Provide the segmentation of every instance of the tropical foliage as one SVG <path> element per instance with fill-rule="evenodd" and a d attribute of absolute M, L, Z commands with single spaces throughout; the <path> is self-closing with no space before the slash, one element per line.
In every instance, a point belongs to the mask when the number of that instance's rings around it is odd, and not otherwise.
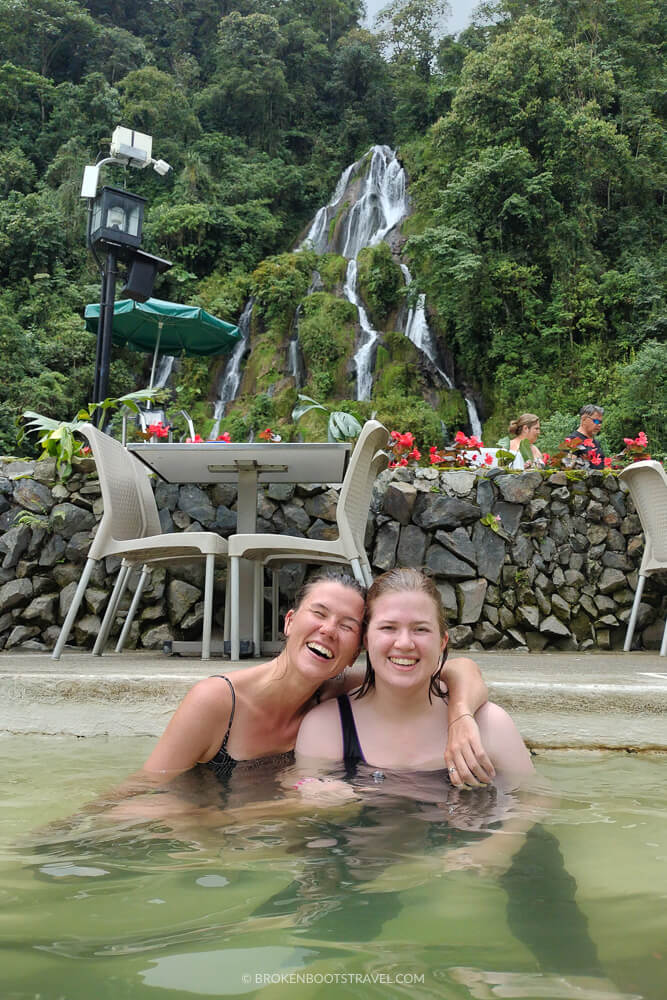
<path fill-rule="evenodd" d="M 327 201 L 343 168 L 376 142 L 397 146 L 409 175 L 415 213 L 405 228 L 414 293 L 425 291 L 436 336 L 458 379 L 476 391 L 489 442 L 501 436 L 518 409 L 567 418 L 570 431 L 581 403 L 605 405 L 605 431 L 610 452 L 645 429 L 654 454 L 667 450 L 667 411 L 664 228 L 665 169 L 661 3 L 657 0 L 489 0 L 459 37 L 447 35 L 447 4 L 438 0 L 391 0 L 374 35 L 360 25 L 361 0 L 243 0 L 232 2 L 144 0 L 0 0 L 0 358 L 0 453 L 17 451 L 15 416 L 29 408 L 61 421 L 87 401 L 93 380 L 94 342 L 80 322 L 84 304 L 99 298 L 99 273 L 85 246 L 85 208 L 79 196 L 82 167 L 107 149 L 111 130 L 119 122 L 153 134 L 155 152 L 174 166 L 167 177 L 106 167 L 104 182 L 123 183 L 148 199 L 144 247 L 175 262 L 156 290 L 160 297 L 200 303 L 235 323 L 249 294 L 256 296 L 257 347 L 246 394 L 224 424 L 234 435 L 275 424 L 284 437 L 298 389 L 284 385 L 275 354 L 292 334 L 294 313 L 311 286 L 313 256 L 290 253 L 316 209 Z M 342 259 L 330 256 L 320 262 L 323 285 L 301 317 L 308 364 L 305 392 L 361 420 L 374 411 L 393 426 L 406 427 L 426 447 L 466 419 L 460 396 L 444 393 L 434 401 L 420 381 L 418 363 L 386 330 L 371 403 L 348 402 L 352 325 L 344 309 L 332 305 L 345 273 Z M 372 316 L 391 325 L 404 296 L 399 271 L 386 248 L 375 247 L 361 257 L 360 280 Z M 176 383 L 189 408 L 210 414 L 209 390 L 220 373 L 217 361 L 182 365 Z M 149 357 L 114 349 L 109 392 L 116 398 L 146 384 Z"/>

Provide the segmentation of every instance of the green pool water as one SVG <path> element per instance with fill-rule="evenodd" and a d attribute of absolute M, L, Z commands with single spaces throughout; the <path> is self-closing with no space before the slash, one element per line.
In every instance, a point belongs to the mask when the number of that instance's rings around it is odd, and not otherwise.
<path fill-rule="evenodd" d="M 100 810 L 81 816 L 76 812 L 121 780 L 143 760 L 154 740 L 0 737 L 1 1000 L 172 1000 L 201 997 L 324 998 L 523 998 L 601 1000 L 623 997 L 663 1000 L 667 997 L 667 798 L 664 755 L 553 753 L 536 757 L 539 774 L 549 783 L 532 826 L 509 864 L 465 867 L 500 836 L 496 799 L 491 793 L 454 795 L 375 795 L 371 782 L 362 803 L 287 815 L 269 803 L 243 815 L 244 791 L 239 782 L 228 794 L 234 818 L 222 820 L 223 794 L 206 778 L 180 790 L 188 805 L 184 815 L 168 815 L 158 795 L 151 818 L 141 820 Z M 247 796 L 254 803 L 282 797 L 275 779 L 254 775 Z"/>

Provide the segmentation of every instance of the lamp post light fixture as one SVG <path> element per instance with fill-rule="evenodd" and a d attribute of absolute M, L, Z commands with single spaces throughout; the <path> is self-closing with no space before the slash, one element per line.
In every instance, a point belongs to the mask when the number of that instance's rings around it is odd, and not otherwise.
<path fill-rule="evenodd" d="M 119 248 L 118 257 L 123 255 L 123 248 L 138 249 L 141 244 L 145 198 L 116 188 L 104 186 L 93 202 L 90 232 L 90 241 L 94 246 L 108 249 L 109 245 Z"/>
<path fill-rule="evenodd" d="M 122 165 L 142 169 L 150 165 L 162 177 L 171 169 L 166 161 L 152 159 L 152 137 L 119 125 L 113 132 L 110 148 L 111 155 L 84 169 L 81 197 L 88 199 L 89 210 L 88 229 L 88 244 L 98 265 L 102 277 L 93 398 L 94 403 L 103 401 L 108 391 L 112 331 L 118 258 L 123 260 L 129 267 L 128 282 L 124 290 L 128 296 L 143 302 L 151 296 L 154 277 L 171 266 L 170 262 L 140 251 L 145 199 L 122 189 L 106 186 L 97 194 L 100 169 L 107 164 Z M 99 259 L 97 250 L 106 254 L 106 265 Z"/>

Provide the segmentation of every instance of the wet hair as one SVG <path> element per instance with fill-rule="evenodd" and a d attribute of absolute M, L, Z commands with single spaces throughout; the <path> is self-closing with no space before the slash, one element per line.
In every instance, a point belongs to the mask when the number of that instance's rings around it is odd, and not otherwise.
<path fill-rule="evenodd" d="M 510 436 L 514 437 L 520 434 L 524 427 L 529 428 L 537 423 L 540 419 L 538 415 L 531 413 L 524 413 L 510 422 L 508 430 Z"/>
<path fill-rule="evenodd" d="M 424 594 L 432 600 L 435 608 L 439 632 L 441 639 L 447 634 L 447 621 L 440 593 L 433 579 L 418 570 L 407 567 L 397 567 L 386 572 L 377 578 L 370 587 L 366 599 L 366 610 L 363 629 L 366 629 L 373 612 L 374 603 L 387 593 L 415 592 Z M 446 700 L 446 691 L 442 691 L 441 674 L 447 655 L 447 647 L 445 647 L 439 660 L 437 668 L 431 676 L 429 684 L 429 702 L 435 696 Z M 360 698 L 375 686 L 375 673 L 367 652 L 365 677 L 356 697 Z"/>
<path fill-rule="evenodd" d="M 319 570 L 306 580 L 298 590 L 293 603 L 293 609 L 297 610 L 317 585 L 321 583 L 333 582 L 349 588 L 358 593 L 365 602 L 366 598 L 366 588 L 360 584 L 350 572 L 340 567 L 333 567 Z"/>
<path fill-rule="evenodd" d="M 582 406 L 579 412 L 580 416 L 592 416 L 598 412 L 602 417 L 604 413 L 604 407 L 592 404 L 587 404 Z"/>

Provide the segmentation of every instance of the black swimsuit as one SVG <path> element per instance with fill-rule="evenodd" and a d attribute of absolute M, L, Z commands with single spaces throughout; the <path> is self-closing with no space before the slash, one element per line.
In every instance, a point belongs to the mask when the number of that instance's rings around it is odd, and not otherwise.
<path fill-rule="evenodd" d="M 221 745 L 215 756 L 207 763 L 213 766 L 218 773 L 226 773 L 232 771 L 238 762 L 230 756 L 226 748 L 230 734 L 235 712 L 235 692 L 232 683 L 228 677 L 224 675 L 213 675 L 224 679 L 227 683 L 231 691 L 232 699 L 232 705 L 227 729 Z"/>
<path fill-rule="evenodd" d="M 359 740 L 351 705 L 347 693 L 337 697 L 343 740 L 343 760 L 347 769 L 354 768 L 359 764 L 366 762 Z"/>

